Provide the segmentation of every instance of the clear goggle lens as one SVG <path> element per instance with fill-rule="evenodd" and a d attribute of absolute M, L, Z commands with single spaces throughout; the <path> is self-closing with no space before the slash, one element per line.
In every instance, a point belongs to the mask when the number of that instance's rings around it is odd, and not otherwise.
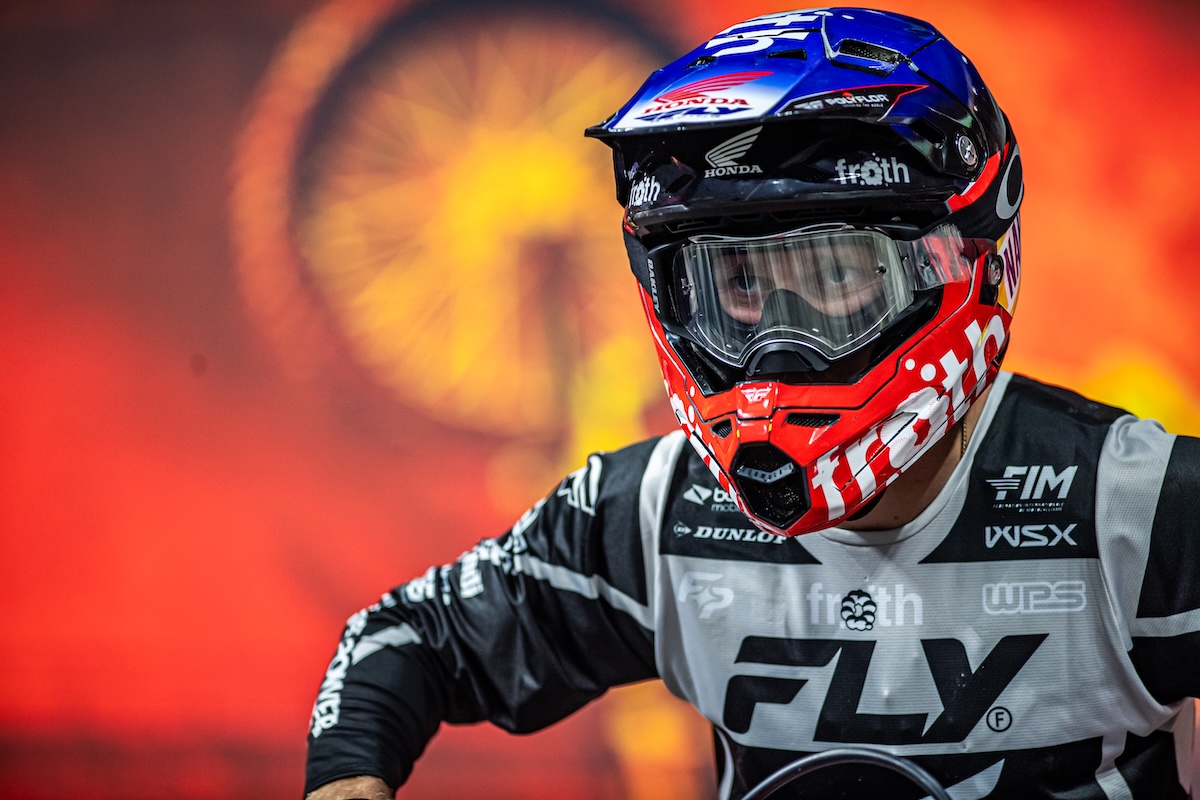
<path fill-rule="evenodd" d="M 915 241 L 896 240 L 877 230 L 824 225 L 764 237 L 696 236 L 686 241 L 675 256 L 677 303 L 684 328 L 713 354 L 732 364 L 744 365 L 750 351 L 763 344 L 785 341 L 803 342 L 829 359 L 839 358 L 871 341 L 914 302 L 915 293 L 956 281 L 970 281 L 971 267 L 963 253 L 962 240 L 954 226 L 943 226 Z"/>

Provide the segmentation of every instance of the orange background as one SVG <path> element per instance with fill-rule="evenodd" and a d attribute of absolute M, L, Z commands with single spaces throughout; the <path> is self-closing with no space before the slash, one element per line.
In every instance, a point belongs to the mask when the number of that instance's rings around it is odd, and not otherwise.
<path fill-rule="evenodd" d="M 330 332 L 330 355 L 316 372 L 299 370 L 248 284 L 245 228 L 259 212 L 234 207 L 247 170 L 245 131 L 263 116 L 272 76 L 300 32 L 333 6 L 278 0 L 249 3 L 56 0 L 0 7 L 0 714 L 0 794 L 7 798 L 298 797 L 310 705 L 344 619 L 380 593 L 500 531 L 548 485 L 495 476 L 533 462 L 539 481 L 592 447 L 616 444 L 590 432 L 583 410 L 523 451 L 501 434 L 480 434 L 380 389 Z M 1007 366 L 1161 419 L 1173 430 L 1200 435 L 1200 349 L 1196 344 L 1200 215 L 1200 83 L 1193 79 L 1200 14 L 1189 2 L 989 2 L 949 4 L 908 0 L 887 7 L 930 19 L 974 59 L 1018 131 L 1025 163 L 1024 282 Z M 419 767 L 407 797 L 582 798 L 704 797 L 710 768 L 704 732 L 686 712 L 654 690 L 622 690 L 547 733 L 515 739 L 485 727 L 443 731 Z M 745 17 L 786 6 L 674 0 L 623 7 L 643 22 L 645 35 L 678 51 Z M 645 431 L 669 429 L 662 401 L 638 422 Z M 381 6 L 364 0 L 334 5 L 368 16 Z"/>

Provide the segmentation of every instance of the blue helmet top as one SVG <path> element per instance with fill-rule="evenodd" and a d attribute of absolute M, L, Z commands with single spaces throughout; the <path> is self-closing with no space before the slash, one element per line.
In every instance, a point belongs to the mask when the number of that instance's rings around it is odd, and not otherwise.
<path fill-rule="evenodd" d="M 772 212 L 788 206 L 883 223 L 899 216 L 918 228 L 927 228 L 952 214 L 964 232 L 996 240 L 1010 225 L 1019 205 L 1022 185 L 1016 142 L 1004 116 L 971 62 L 929 24 L 903 15 L 859 8 L 830 8 L 770 14 L 733 25 L 678 60 L 653 73 L 628 103 L 603 123 L 587 131 L 614 148 L 618 200 L 627 207 L 627 227 L 643 232 L 671 219 L 729 215 L 733 203 L 740 214 L 756 209 Z"/>

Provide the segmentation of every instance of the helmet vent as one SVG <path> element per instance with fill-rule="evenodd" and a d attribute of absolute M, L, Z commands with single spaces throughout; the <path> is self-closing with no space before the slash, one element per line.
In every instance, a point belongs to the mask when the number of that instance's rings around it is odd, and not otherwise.
<path fill-rule="evenodd" d="M 727 419 L 723 419 L 711 426 L 711 432 L 716 436 L 723 439 L 729 436 L 732 431 L 733 426 L 731 421 Z"/>
<path fill-rule="evenodd" d="M 800 60 L 807 60 L 807 51 L 804 49 L 790 49 L 786 50 L 769 52 L 767 55 L 768 58 L 794 58 Z"/>
<path fill-rule="evenodd" d="M 898 64 L 904 60 L 904 55 L 895 50 L 859 40 L 847 39 L 839 43 L 838 50 L 838 55 L 846 56 L 879 62 L 883 64 L 894 65 Z"/>
<path fill-rule="evenodd" d="M 786 418 L 786 424 L 804 427 L 810 427 L 814 428 L 825 427 L 832 425 L 837 422 L 841 417 L 837 414 L 801 413 L 792 412 L 788 414 Z"/>
<path fill-rule="evenodd" d="M 740 447 L 732 465 L 731 474 L 746 505 L 753 515 L 780 528 L 785 528 L 796 521 L 810 508 L 806 472 L 780 449 L 768 443 L 753 443 Z"/>

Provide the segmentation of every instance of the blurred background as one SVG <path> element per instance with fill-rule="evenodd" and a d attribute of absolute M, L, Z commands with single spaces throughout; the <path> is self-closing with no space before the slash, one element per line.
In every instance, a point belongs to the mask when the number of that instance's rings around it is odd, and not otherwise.
<path fill-rule="evenodd" d="M 310 705 L 346 617 L 391 587 L 501 531 L 589 452 L 672 429 L 620 239 L 607 149 L 580 134 L 616 108 L 653 68 L 734 22 L 791 4 L 678 0 L 589 2 L 498 0 L 10 1 L 0 4 L 0 797 L 11 798 L 299 798 Z M 1007 367 L 1161 419 L 1172 430 L 1200 435 L 1196 244 L 1200 239 L 1200 83 L 1193 79 L 1200 10 L 1184 0 L 996 1 L 896 0 L 885 7 L 928 18 L 973 58 L 1016 127 L 1025 161 L 1024 281 Z M 706 799 L 713 792 L 708 735 L 693 713 L 652 685 L 622 689 L 549 731 L 518 739 L 485 726 L 442 730 L 402 797 Z"/>

